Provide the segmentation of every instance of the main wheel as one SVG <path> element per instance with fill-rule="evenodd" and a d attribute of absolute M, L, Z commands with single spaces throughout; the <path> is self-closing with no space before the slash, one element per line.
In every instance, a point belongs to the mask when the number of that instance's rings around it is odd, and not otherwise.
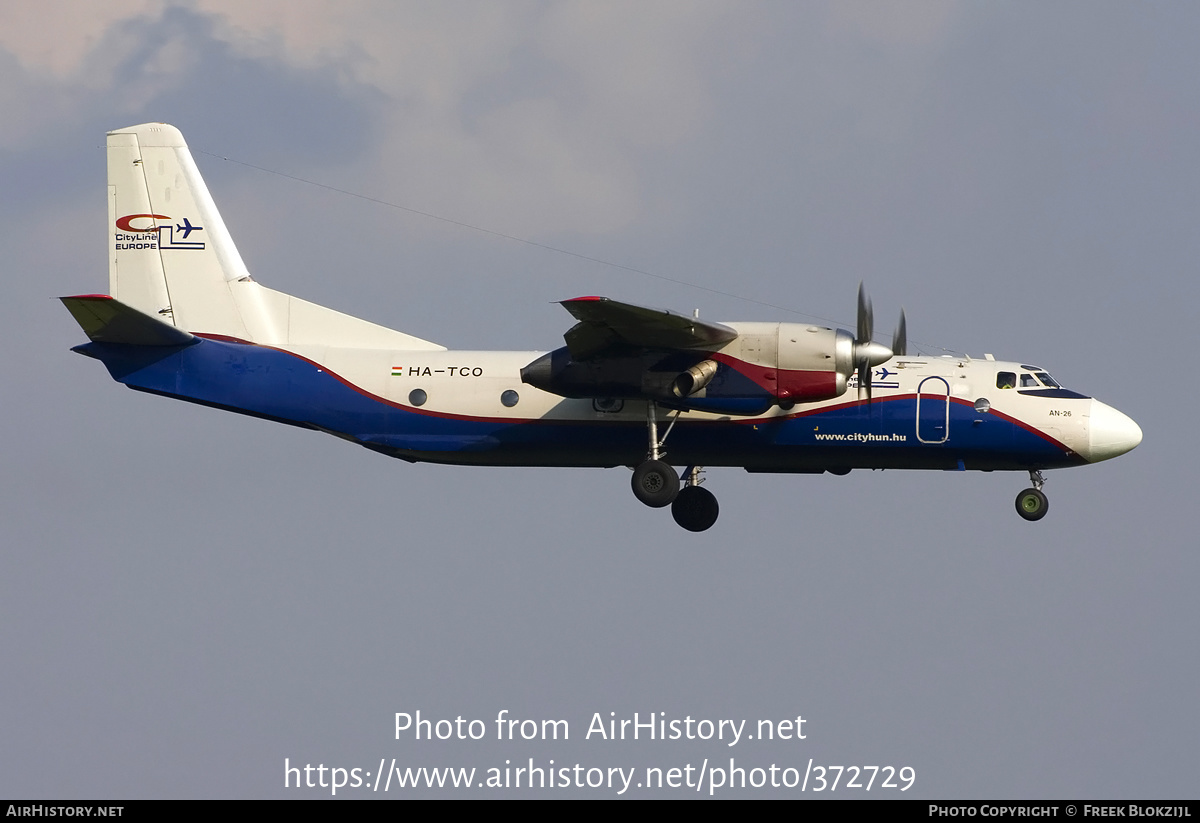
<path fill-rule="evenodd" d="M 672 504 L 672 515 L 677 524 L 691 532 L 702 532 L 711 527 L 718 518 L 719 504 L 714 495 L 705 488 L 698 486 L 687 486 L 680 491 Z"/>
<path fill-rule="evenodd" d="M 634 471 L 631 482 L 633 492 L 639 501 L 650 507 L 659 508 L 671 505 L 679 492 L 679 477 L 674 468 L 662 461 L 648 460 L 638 466 Z"/>
<path fill-rule="evenodd" d="M 1044 493 L 1037 489 L 1029 488 L 1019 493 L 1015 502 L 1016 510 L 1021 517 L 1029 521 L 1036 521 L 1044 517 L 1048 510 L 1048 499 Z"/>

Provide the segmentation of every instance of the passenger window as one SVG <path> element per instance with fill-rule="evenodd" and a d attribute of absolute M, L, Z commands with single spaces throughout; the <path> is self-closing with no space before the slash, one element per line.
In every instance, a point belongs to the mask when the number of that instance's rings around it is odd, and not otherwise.
<path fill-rule="evenodd" d="M 1040 388 L 1039 384 L 1031 374 L 1022 374 L 1020 378 L 1020 388 Z"/>
<path fill-rule="evenodd" d="M 1014 389 L 1016 377 L 1015 373 L 1009 372 L 999 372 L 997 376 L 997 380 L 996 384 L 998 389 Z"/>

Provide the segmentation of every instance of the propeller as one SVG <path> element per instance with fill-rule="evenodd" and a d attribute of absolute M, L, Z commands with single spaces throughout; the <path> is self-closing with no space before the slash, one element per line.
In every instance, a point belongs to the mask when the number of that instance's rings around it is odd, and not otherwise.
<path fill-rule="evenodd" d="M 893 350 L 873 341 L 873 307 L 861 281 L 858 296 L 857 335 L 853 345 L 853 357 L 858 375 L 859 394 L 860 398 L 865 387 L 866 397 L 870 402 L 872 393 L 872 368 L 892 358 Z M 900 344 L 904 345 L 904 322 L 902 313 L 901 324 L 897 331 L 897 337 Z"/>
<path fill-rule="evenodd" d="M 902 357 L 907 355 L 906 329 L 906 321 L 904 311 L 902 307 L 899 320 L 893 336 L 892 349 L 893 355 L 897 357 Z"/>

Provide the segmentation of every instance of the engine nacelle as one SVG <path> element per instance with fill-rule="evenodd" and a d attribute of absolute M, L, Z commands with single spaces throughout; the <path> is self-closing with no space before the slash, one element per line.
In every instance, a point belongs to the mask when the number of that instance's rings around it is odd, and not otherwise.
<path fill-rule="evenodd" d="M 620 356 L 599 356 L 576 362 L 565 347 L 539 357 L 521 370 L 523 381 L 551 393 L 573 398 L 606 397 L 655 400 L 669 407 L 742 415 L 761 414 L 772 405 L 814 402 L 838 397 L 846 392 L 848 381 L 863 358 L 873 366 L 892 356 L 890 350 L 876 343 L 857 344 L 850 332 L 812 325 L 788 323 L 729 323 L 739 336 L 711 351 L 673 350 L 630 351 Z"/>
<path fill-rule="evenodd" d="M 729 323 L 739 336 L 708 353 L 701 350 L 648 350 L 576 361 L 565 347 L 541 356 L 520 371 L 524 382 L 563 397 L 618 397 L 657 401 L 669 407 L 739 415 L 761 414 L 775 404 L 809 403 L 842 396 L 859 360 L 865 358 L 873 366 L 891 356 L 889 350 L 873 342 L 860 347 L 848 331 L 798 323 Z"/>
<path fill-rule="evenodd" d="M 830 399 L 845 394 L 849 378 L 855 371 L 855 347 L 853 335 L 846 331 L 806 324 L 786 323 L 730 323 L 739 333 L 739 337 L 726 346 L 715 359 L 745 374 L 768 390 L 778 402 L 802 403 Z"/>

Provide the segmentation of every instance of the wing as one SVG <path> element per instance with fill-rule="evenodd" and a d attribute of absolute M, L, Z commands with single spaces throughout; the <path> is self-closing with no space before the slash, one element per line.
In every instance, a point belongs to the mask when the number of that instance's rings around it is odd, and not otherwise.
<path fill-rule="evenodd" d="M 740 336 L 735 328 L 673 313 L 614 301 L 603 297 L 581 297 L 561 303 L 579 322 L 564 334 L 567 346 L 538 357 L 521 370 L 522 380 L 544 391 L 572 398 L 652 400 L 671 408 L 709 410 L 733 414 L 759 413 L 771 404 L 770 392 L 719 363 L 717 352 Z M 717 396 L 709 395 L 709 384 L 718 389 Z"/>
<path fill-rule="evenodd" d="M 652 309 L 590 295 L 560 302 L 579 322 L 564 334 L 572 359 L 579 361 L 649 349 L 663 350 L 713 349 L 729 342 L 738 336 L 737 331 L 722 324 L 706 322 L 665 310 Z"/>

